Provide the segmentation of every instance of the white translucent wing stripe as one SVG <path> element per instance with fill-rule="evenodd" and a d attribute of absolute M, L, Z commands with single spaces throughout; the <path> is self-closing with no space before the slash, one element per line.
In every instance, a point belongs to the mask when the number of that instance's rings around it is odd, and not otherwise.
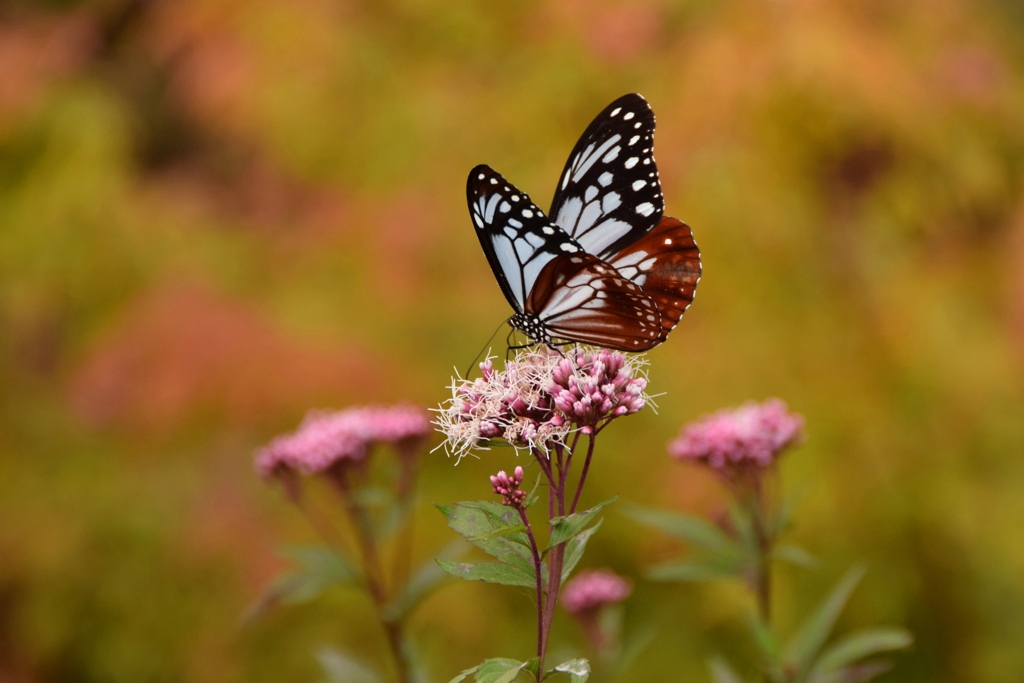
<path fill-rule="evenodd" d="M 512 242 L 507 236 L 498 234 L 492 237 L 493 247 L 517 304 L 517 310 L 522 312 L 525 300 L 521 267 Z"/>
<path fill-rule="evenodd" d="M 605 140 L 594 152 L 589 152 L 592 146 L 588 148 L 588 154 L 581 155 L 581 159 L 577 163 L 572 173 L 572 182 L 578 182 L 583 177 L 598 160 L 610 156 L 614 158 L 618 153 L 622 146 L 611 149 L 622 137 L 617 134 Z"/>

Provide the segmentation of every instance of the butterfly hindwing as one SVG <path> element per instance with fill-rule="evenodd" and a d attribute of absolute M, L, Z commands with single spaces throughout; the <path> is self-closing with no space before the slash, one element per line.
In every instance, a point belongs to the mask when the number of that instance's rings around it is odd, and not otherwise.
<path fill-rule="evenodd" d="M 658 225 L 664 210 L 664 199 L 653 154 L 654 114 L 645 99 L 636 93 L 619 98 L 605 108 L 589 125 L 570 154 L 557 185 L 549 216 L 588 252 L 605 260 Z"/>
<path fill-rule="evenodd" d="M 537 316 L 549 336 L 625 351 L 640 351 L 649 349 L 659 343 L 662 330 L 660 315 L 654 302 L 637 284 L 621 276 L 613 267 L 590 254 L 580 253 L 561 255 L 551 260 L 540 273 L 526 305 L 525 313 Z"/>
<path fill-rule="evenodd" d="M 470 212 L 481 244 L 492 269 L 506 298 L 517 312 L 522 313 L 542 269 L 556 257 L 560 255 L 582 252 L 580 245 L 557 226 L 553 224 L 525 193 L 521 192 L 488 166 L 482 165 L 472 169 L 467 182 L 467 196 Z"/>
<path fill-rule="evenodd" d="M 662 218 L 657 227 L 615 255 L 609 262 L 623 277 L 638 285 L 657 307 L 662 328 L 660 340 L 664 341 L 692 302 L 702 271 L 699 249 L 694 241 L 690 227 L 677 219 L 667 216 Z"/>

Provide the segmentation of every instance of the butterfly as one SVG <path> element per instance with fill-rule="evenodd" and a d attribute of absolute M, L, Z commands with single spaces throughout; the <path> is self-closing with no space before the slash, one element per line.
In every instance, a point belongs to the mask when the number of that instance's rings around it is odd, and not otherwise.
<path fill-rule="evenodd" d="M 626 94 L 608 105 L 588 126 L 570 154 L 555 190 L 550 211 L 546 214 L 526 195 L 487 165 L 476 166 L 466 181 L 469 209 L 480 243 L 504 296 L 515 311 L 508 322 L 533 340 L 554 347 L 564 342 L 586 343 L 623 351 L 645 351 L 665 341 L 691 303 L 702 272 L 699 250 L 686 223 L 664 215 L 664 200 L 653 154 L 654 113 L 640 94 Z"/>

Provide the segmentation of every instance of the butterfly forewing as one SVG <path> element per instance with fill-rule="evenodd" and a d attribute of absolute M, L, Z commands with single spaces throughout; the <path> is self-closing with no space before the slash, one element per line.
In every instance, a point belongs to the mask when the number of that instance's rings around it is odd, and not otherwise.
<path fill-rule="evenodd" d="M 557 186 L 549 216 L 588 252 L 606 260 L 659 224 L 664 210 L 664 201 L 653 153 L 654 115 L 646 100 L 638 94 L 630 94 L 619 98 L 603 110 L 589 125 L 570 154 Z"/>
<path fill-rule="evenodd" d="M 526 303 L 542 270 L 557 256 L 582 252 L 580 245 L 546 217 L 530 199 L 488 166 L 482 165 L 472 169 L 467 182 L 467 196 L 470 212 L 480 241 L 489 263 L 506 298 L 518 313 L 524 312 Z"/>
<path fill-rule="evenodd" d="M 644 293 L 641 287 L 620 275 L 614 268 L 590 254 L 565 254 L 551 260 L 541 272 L 527 302 L 525 313 L 537 316 L 549 336 L 626 351 L 639 351 L 651 348 L 659 343 L 662 331 L 660 316 L 653 300 Z"/>
<path fill-rule="evenodd" d="M 670 331 L 675 328 L 683 314 L 692 302 L 702 271 L 700 253 L 688 225 L 674 218 L 664 216 L 656 228 L 618 253 L 610 260 L 610 264 L 625 278 L 636 284 L 656 305 L 660 316 L 661 330 L 660 341 L 664 341 Z"/>

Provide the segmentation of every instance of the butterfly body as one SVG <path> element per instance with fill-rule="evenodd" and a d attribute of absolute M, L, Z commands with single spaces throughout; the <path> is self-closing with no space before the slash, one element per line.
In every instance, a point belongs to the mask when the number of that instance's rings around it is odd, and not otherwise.
<path fill-rule="evenodd" d="M 546 215 L 528 197 L 485 164 L 472 169 L 467 184 L 467 197 L 476 232 L 501 289 L 515 312 L 508 322 L 535 341 L 554 347 L 560 340 L 593 344 L 623 351 L 643 351 L 663 343 L 691 302 L 701 273 L 700 255 L 688 225 L 663 215 L 664 203 L 653 153 L 654 114 L 640 95 L 623 96 L 607 107 L 585 130 L 564 167 L 550 210 Z"/>

